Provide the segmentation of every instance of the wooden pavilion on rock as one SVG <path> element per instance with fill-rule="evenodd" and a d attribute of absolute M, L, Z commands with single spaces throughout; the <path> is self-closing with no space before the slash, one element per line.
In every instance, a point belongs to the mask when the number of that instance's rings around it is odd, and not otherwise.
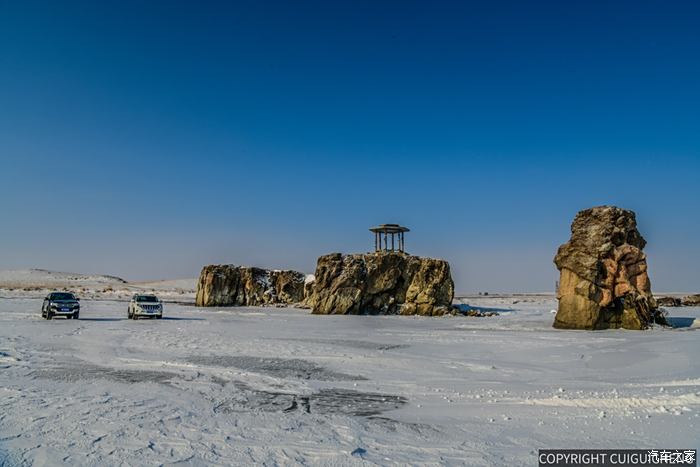
<path fill-rule="evenodd" d="M 368 229 L 375 234 L 375 252 L 386 251 L 384 252 L 392 251 L 405 252 L 405 242 L 404 233 L 410 231 L 409 229 L 398 224 L 382 224 L 378 226 Z"/>

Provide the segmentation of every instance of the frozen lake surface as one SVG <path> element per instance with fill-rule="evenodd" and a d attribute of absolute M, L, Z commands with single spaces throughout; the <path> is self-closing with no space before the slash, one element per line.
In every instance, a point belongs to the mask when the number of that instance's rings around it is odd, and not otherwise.
<path fill-rule="evenodd" d="M 461 300 L 471 306 L 500 311 L 500 316 L 490 318 L 369 316 L 313 316 L 306 310 L 275 308 L 204 309 L 166 302 L 164 320 L 126 320 L 126 301 L 82 300 L 81 320 L 43 320 L 40 316 L 41 299 L 17 296 L 0 298 L 0 465 L 146 465 L 180 463 L 186 465 L 287 465 L 291 464 L 330 465 L 416 464 L 427 465 L 534 465 L 538 448 L 700 448 L 700 334 L 692 321 L 700 315 L 700 308 L 669 308 L 678 328 L 645 331 L 564 331 L 551 329 L 555 299 L 545 296 L 474 297 Z"/>

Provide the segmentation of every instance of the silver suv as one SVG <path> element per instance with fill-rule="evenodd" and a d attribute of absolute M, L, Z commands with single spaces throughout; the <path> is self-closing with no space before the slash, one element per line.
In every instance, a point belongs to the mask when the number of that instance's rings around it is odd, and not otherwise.
<path fill-rule="evenodd" d="M 147 295 L 135 294 L 129 302 L 127 313 L 128 319 L 137 319 L 143 316 L 154 317 L 158 319 L 162 318 L 163 306 L 162 302 L 154 295 Z"/>
<path fill-rule="evenodd" d="M 79 319 L 80 305 L 79 300 L 73 293 L 67 292 L 52 292 L 46 296 L 43 302 L 41 311 L 42 317 L 50 320 L 55 316 L 64 316 L 68 319 Z"/>

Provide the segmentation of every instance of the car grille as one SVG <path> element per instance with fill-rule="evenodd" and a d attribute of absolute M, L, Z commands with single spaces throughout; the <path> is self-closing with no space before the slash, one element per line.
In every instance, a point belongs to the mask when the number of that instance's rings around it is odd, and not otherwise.
<path fill-rule="evenodd" d="M 142 305 L 141 308 L 145 311 L 152 312 L 156 312 L 160 310 L 160 309 L 159 305 Z"/>

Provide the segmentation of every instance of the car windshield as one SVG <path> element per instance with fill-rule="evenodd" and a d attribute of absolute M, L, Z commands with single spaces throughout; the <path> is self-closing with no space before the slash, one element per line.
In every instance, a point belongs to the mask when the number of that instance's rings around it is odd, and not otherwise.
<path fill-rule="evenodd" d="M 158 302 L 158 300 L 156 296 L 150 295 L 140 295 L 136 297 L 136 301 L 139 302 L 149 302 L 154 303 Z"/>
<path fill-rule="evenodd" d="M 52 293 L 49 298 L 52 300 L 75 300 L 75 296 L 71 293 Z"/>

